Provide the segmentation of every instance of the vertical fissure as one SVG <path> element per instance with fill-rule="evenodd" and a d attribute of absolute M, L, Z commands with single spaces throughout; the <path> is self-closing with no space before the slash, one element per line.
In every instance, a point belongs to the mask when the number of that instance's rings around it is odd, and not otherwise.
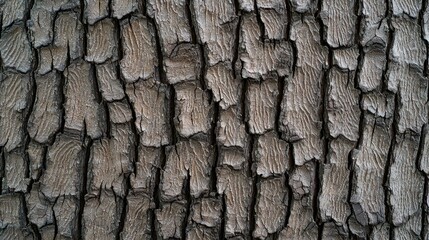
<path fill-rule="evenodd" d="M 130 174 L 127 174 L 126 178 L 125 179 L 125 191 L 124 196 L 116 196 L 115 194 L 115 199 L 119 199 L 119 201 L 114 201 L 117 203 L 116 204 L 120 205 L 119 210 L 120 210 L 118 227 L 115 235 L 115 239 L 117 240 L 121 239 L 121 234 L 123 231 L 125 224 L 128 204 L 127 197 L 131 188 L 130 178 Z"/>
<path fill-rule="evenodd" d="M 254 9 L 256 16 L 256 17 L 260 32 L 260 36 L 259 37 L 262 42 L 264 42 L 264 40 L 266 37 L 266 30 L 264 22 L 262 20 L 259 8 L 258 7 L 258 0 L 253 0 Z"/>
<path fill-rule="evenodd" d="M 182 239 L 187 239 L 187 232 L 188 224 L 190 216 L 192 201 L 190 185 L 190 174 L 188 169 L 187 171 L 187 176 L 184 190 L 185 194 L 185 198 L 186 202 L 185 203 L 186 207 L 185 214 L 182 225 L 181 233 Z"/>
<path fill-rule="evenodd" d="M 397 136 L 398 117 L 399 111 L 399 106 L 400 102 L 398 93 L 396 93 L 394 97 L 394 111 L 392 123 L 391 134 L 392 137 L 389 148 L 385 167 L 383 177 L 384 199 L 386 220 L 389 225 L 389 238 L 394 240 L 394 229 L 392 212 L 392 208 L 390 202 L 389 179 L 390 173 L 390 169 L 393 162 L 393 154 L 395 147 Z M 382 86 L 383 92 L 389 91 L 388 82 L 388 78 L 387 73 L 389 68 L 390 60 L 390 53 L 393 47 L 394 32 L 391 21 L 392 15 L 391 3 L 390 0 L 385 0 L 386 6 L 386 13 L 388 28 L 389 28 L 387 44 L 386 49 L 386 62 L 382 77 L 383 82 Z"/>
<path fill-rule="evenodd" d="M 248 174 L 252 179 L 252 189 L 249 213 L 249 235 L 251 236 L 254 231 L 255 231 L 256 227 L 256 208 L 258 189 L 258 185 L 260 180 L 258 174 L 257 176 L 256 170 L 254 164 L 254 152 L 255 136 L 252 134 L 250 134 L 249 153 L 248 170 Z"/>
<path fill-rule="evenodd" d="M 278 97 L 277 95 L 276 112 L 275 119 L 274 128 L 277 133 L 280 133 L 280 125 L 281 125 L 280 121 L 281 113 L 282 111 L 281 106 L 284 96 L 285 87 L 286 83 L 285 83 L 287 78 L 285 77 L 279 77 L 277 81 Z"/>
<path fill-rule="evenodd" d="M 289 170 L 284 174 L 285 176 L 285 185 L 287 188 L 288 199 L 287 204 L 288 204 L 286 212 L 285 220 L 283 224 L 283 229 L 285 229 L 288 225 L 291 214 L 293 202 L 293 189 L 291 185 L 289 184 L 290 182 L 291 175 L 295 170 L 296 167 L 294 163 L 295 162 L 294 155 L 294 148 L 293 144 L 289 142 L 288 144 L 289 150 L 289 156 L 288 154 L 290 164 L 289 165 L 291 166 Z"/>
<path fill-rule="evenodd" d="M 211 168 L 211 172 L 210 174 L 211 178 L 211 182 L 210 191 L 213 192 L 217 193 L 217 177 L 216 170 L 219 164 L 219 147 L 217 143 L 217 137 L 216 133 L 217 123 L 219 120 L 219 103 L 215 101 L 213 109 L 213 117 L 210 136 L 210 143 L 212 147 L 213 145 L 213 159 L 214 157 L 213 165 Z"/>
<path fill-rule="evenodd" d="M 85 130 L 85 134 L 84 139 L 85 143 L 85 155 L 83 160 L 82 163 L 81 170 L 82 168 L 81 176 L 81 180 L 80 193 L 78 197 L 78 203 L 79 201 L 78 207 L 77 234 L 78 239 L 83 239 L 83 216 L 85 205 L 85 197 L 87 193 L 87 182 L 88 164 L 90 159 L 91 153 L 91 149 L 93 144 L 93 140 L 86 135 L 86 128 Z"/>
<path fill-rule="evenodd" d="M 397 135 L 398 115 L 399 107 L 398 107 L 400 102 L 398 94 L 395 94 L 395 105 L 391 133 L 392 137 L 389 148 L 388 153 L 385 170 L 383 176 L 383 184 L 384 192 L 385 200 L 384 198 L 385 208 L 386 219 L 389 226 L 389 238 L 394 240 L 394 228 L 392 212 L 392 208 L 390 202 L 390 193 L 389 188 L 390 182 L 389 178 L 391 165 L 393 164 L 393 152 L 395 151 Z"/>

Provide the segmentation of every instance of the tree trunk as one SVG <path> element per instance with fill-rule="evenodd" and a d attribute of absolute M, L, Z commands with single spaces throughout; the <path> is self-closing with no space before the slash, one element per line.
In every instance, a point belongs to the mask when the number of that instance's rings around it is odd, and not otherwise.
<path fill-rule="evenodd" d="M 0 0 L 1 24 L 0 47 L 1 65 L 0 88 L 0 148 L 1 158 L 0 239 L 384 239 L 429 239 L 428 222 L 429 186 L 428 85 L 429 3 L 421 0 L 210 0 Z"/>

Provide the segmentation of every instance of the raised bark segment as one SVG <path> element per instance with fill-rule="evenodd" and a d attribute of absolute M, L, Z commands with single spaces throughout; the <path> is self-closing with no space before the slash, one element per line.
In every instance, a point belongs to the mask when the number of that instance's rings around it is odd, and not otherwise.
<path fill-rule="evenodd" d="M 246 175 L 246 171 L 242 170 L 236 171 L 226 167 L 219 167 L 217 170 L 217 190 L 219 194 L 224 194 L 226 206 L 225 221 L 225 237 L 242 236 L 247 236 L 249 233 L 249 222 L 250 204 L 252 191 L 251 184 L 251 179 Z"/>
<path fill-rule="evenodd" d="M 88 135 L 93 138 L 99 138 L 105 133 L 105 123 L 103 109 L 97 100 L 96 88 L 94 76 L 94 69 L 90 64 L 83 61 L 79 61 L 69 65 L 64 73 L 65 77 L 64 89 L 65 101 L 64 105 L 65 111 L 65 128 L 82 132 L 85 130 Z"/>
<path fill-rule="evenodd" d="M 54 37 L 53 46 L 49 47 L 52 55 L 52 67 L 62 72 L 67 67 L 66 65 L 67 61 L 76 59 L 82 56 L 84 51 L 82 42 L 83 36 L 83 28 L 82 24 L 79 19 L 79 15 L 74 12 L 64 12 L 58 14 L 54 24 Z"/>
<path fill-rule="evenodd" d="M 239 36 L 236 36 L 236 30 L 238 26 L 238 18 L 235 13 L 234 0 L 219 1 L 211 0 L 213 1 L 197 0 L 193 2 L 193 13 L 195 16 L 195 25 L 200 43 L 206 46 L 207 52 L 207 62 L 210 67 L 221 62 L 231 64 L 234 57 L 234 43 Z"/>
<path fill-rule="evenodd" d="M 34 239 L 34 237 L 29 230 L 21 230 L 20 228 L 16 227 L 10 227 L 0 231 L 0 236 L 5 239 L 20 239 L 18 240 Z"/>
<path fill-rule="evenodd" d="M 28 99 L 31 88 L 30 76 L 21 74 L 5 72 L 2 76 L 0 83 L 0 133 L 1 131 L 0 140 L 0 146 L 3 146 L 6 151 L 10 151 L 23 145 L 24 137 L 24 120 L 28 111 L 29 99 Z"/>
<path fill-rule="evenodd" d="M 427 82 L 420 72 L 410 67 L 397 64 L 393 64 L 389 66 L 388 77 L 389 89 L 395 92 L 399 97 L 400 104 L 398 114 L 398 132 L 403 133 L 408 130 L 416 133 L 420 133 L 422 127 L 427 121 L 428 108 L 427 103 L 427 92 L 428 84 Z"/>
<path fill-rule="evenodd" d="M 37 69 L 37 73 L 41 75 L 45 74 L 53 70 L 53 54 L 55 54 L 51 48 L 47 47 L 43 47 L 38 50 L 39 59 L 39 63 Z"/>
<path fill-rule="evenodd" d="M 378 240 L 385 239 L 389 238 L 389 224 L 385 223 L 386 224 L 380 224 L 375 226 L 372 231 L 369 237 L 369 239 L 374 240 Z"/>
<path fill-rule="evenodd" d="M 273 39 L 280 40 L 287 38 L 287 32 L 288 19 L 287 6 L 285 1 L 277 0 L 257 0 L 257 5 L 260 17 L 265 29 L 264 35 L 269 39 Z"/>
<path fill-rule="evenodd" d="M 328 49 L 320 44 L 319 28 L 317 22 L 312 18 L 304 18 L 293 23 L 291 29 L 291 34 L 290 38 L 294 41 L 298 52 L 296 67 L 294 71 L 293 77 L 289 78 L 285 87 L 281 108 L 280 121 L 280 128 L 286 140 L 295 141 L 293 153 L 295 157 L 295 164 L 300 165 L 313 159 L 321 159 L 322 151 L 321 130 L 321 117 L 318 115 L 321 107 L 321 87 L 323 75 L 323 70 L 327 65 Z"/>
<path fill-rule="evenodd" d="M 391 207 L 391 221 L 394 226 L 393 233 L 394 237 L 402 236 L 406 238 L 412 238 L 425 235 L 422 231 L 425 221 L 421 221 L 424 208 L 422 204 L 423 197 L 424 177 L 416 168 L 416 164 L 419 151 L 418 144 L 422 136 L 411 136 L 422 133 L 427 122 L 427 91 L 428 85 L 423 73 L 427 51 L 422 36 L 422 28 L 417 21 L 410 19 L 404 15 L 414 16 L 418 15 L 422 6 L 418 1 L 403 4 L 406 2 L 392 1 L 393 15 L 401 16 L 393 18 L 392 25 L 394 32 L 394 38 L 389 57 L 392 61 L 389 65 L 388 76 L 388 89 L 396 93 L 399 102 L 397 118 L 397 130 L 401 135 L 397 134 L 391 160 L 392 164 L 389 169 L 389 203 Z"/>
<path fill-rule="evenodd" d="M 121 21 L 121 38 L 123 49 L 123 57 L 120 62 L 121 73 L 126 82 L 130 83 L 135 82 L 140 79 L 146 79 L 154 77 L 154 72 L 157 65 L 157 57 L 155 43 L 153 26 L 146 18 L 133 16 L 133 17 Z"/>
<path fill-rule="evenodd" d="M 0 228 L 3 229 L 9 227 L 19 227 L 23 225 L 25 225 L 25 215 L 23 211 L 24 205 L 23 207 L 23 202 L 21 196 L 18 194 L 4 194 L 6 195 L 1 195 L 0 200 L 0 210 L 1 214 L 0 221 Z"/>
<path fill-rule="evenodd" d="M 200 225 L 203 225 L 207 227 L 219 227 L 219 226 L 221 222 L 221 207 L 222 209 L 221 203 L 222 202 L 217 199 L 213 198 L 203 198 L 201 199 L 196 201 L 193 205 L 192 209 L 192 213 L 190 214 L 192 221 Z"/>
<path fill-rule="evenodd" d="M 421 34 L 421 28 L 416 21 L 410 20 L 406 18 L 393 18 L 392 24 L 394 31 L 394 37 L 390 54 L 390 60 L 402 65 L 407 64 L 418 69 L 418 70 L 422 70 L 423 65 L 426 58 L 426 50 L 423 39 L 420 38 Z"/>
<path fill-rule="evenodd" d="M 395 18 L 392 24 L 395 31 L 395 36 L 389 58 L 393 61 L 389 64 L 388 77 L 388 89 L 398 94 L 401 104 L 399 107 L 398 120 L 398 131 L 403 134 L 407 129 L 420 134 L 422 126 L 427 122 L 427 114 L 428 110 L 427 103 L 427 89 L 428 85 L 422 74 L 426 52 L 424 45 L 424 41 L 419 37 L 421 33 L 420 26 L 416 23 L 410 20 L 403 18 Z"/>
<path fill-rule="evenodd" d="M 169 57 L 170 55 L 179 43 L 186 42 L 190 43 L 192 41 L 192 37 L 191 28 L 189 24 L 190 19 L 187 18 L 187 4 L 186 0 L 178 0 L 174 1 L 168 0 L 147 0 L 147 12 L 150 17 L 154 18 L 157 25 L 157 28 L 161 39 L 160 43 L 162 47 L 162 52 L 164 56 Z"/>
<path fill-rule="evenodd" d="M 49 45 L 53 39 L 53 29 L 54 15 L 50 8 L 46 7 L 43 3 L 43 1 L 36 1 L 33 7 L 30 11 L 30 18 L 27 22 L 27 26 L 31 33 L 30 38 L 35 48 L 39 48 L 43 46 Z"/>
<path fill-rule="evenodd" d="M 182 84 L 175 85 L 175 117 L 174 121 L 177 132 L 183 137 L 189 137 L 196 134 L 200 133 L 207 134 L 211 127 L 212 115 L 211 105 L 209 101 L 209 97 L 208 93 L 204 91 L 195 84 L 193 83 L 184 83 Z"/>
<path fill-rule="evenodd" d="M 29 72 L 31 68 L 33 56 L 31 46 L 26 33 L 25 27 L 21 24 L 17 24 L 6 30 L 2 32 L 0 39 L 0 53 L 2 61 L 2 65 L 7 68 L 11 68 L 23 73 Z"/>
<path fill-rule="evenodd" d="M 225 165 L 230 167 L 234 169 L 235 170 L 244 169 L 247 165 L 247 159 L 245 154 L 244 151 L 235 149 L 233 148 L 226 147 L 222 147 L 219 151 L 218 155 L 218 160 L 220 165 Z"/>
<path fill-rule="evenodd" d="M 421 227 L 422 222 L 421 221 L 422 216 L 421 214 L 417 214 L 413 216 L 412 216 L 405 224 L 394 228 L 393 233 L 394 238 L 406 238 L 411 239 L 415 238 L 419 239 L 421 235 L 422 225 Z"/>
<path fill-rule="evenodd" d="M 120 219 L 120 208 L 119 210 L 120 202 L 116 198 L 114 194 L 110 192 L 102 190 L 99 197 L 88 197 L 85 201 L 85 206 L 83 214 L 83 218 L 82 223 L 83 227 L 83 231 L 82 235 L 84 239 L 114 239 L 118 231 Z"/>
<path fill-rule="evenodd" d="M 289 178 L 289 184 L 292 189 L 291 195 L 292 201 L 290 208 L 290 214 L 287 226 L 280 232 L 279 237 L 282 239 L 317 239 L 318 233 L 318 228 L 312 214 L 318 209 L 313 209 L 312 204 L 315 193 L 315 183 L 316 179 L 315 170 L 315 163 L 309 162 L 294 169 Z"/>
<path fill-rule="evenodd" d="M 113 123 L 118 123 L 116 124 L 131 122 L 132 120 L 132 112 L 128 103 L 124 101 L 117 101 L 119 102 L 114 102 L 108 103 L 108 109 L 110 120 Z"/>
<path fill-rule="evenodd" d="M 120 19 L 129 14 L 137 10 L 139 5 L 137 0 L 111 0 L 111 9 L 113 17 Z"/>
<path fill-rule="evenodd" d="M 427 226 L 427 225 L 429 222 L 429 216 L 427 213 L 429 209 L 429 196 L 427 192 L 426 191 L 426 195 L 424 197 L 423 202 L 424 206 L 423 209 L 425 214 L 422 215 L 423 219 L 422 230 L 423 231 L 422 234 L 423 238 L 428 238 L 429 236 L 429 230 Z M 426 177 L 425 184 L 426 189 L 428 186 L 428 182 Z"/>
<path fill-rule="evenodd" d="M 84 14 L 88 24 L 93 24 L 109 15 L 109 0 L 85 0 L 84 3 Z"/>
<path fill-rule="evenodd" d="M 251 0 L 240 0 L 238 1 L 240 10 L 247 12 L 253 11 L 254 9 L 254 2 Z"/>
<path fill-rule="evenodd" d="M 57 37 L 56 30 L 58 29 L 53 29 L 55 16 L 57 20 L 59 17 L 56 12 L 69 10 L 75 8 L 79 6 L 80 2 L 79 0 L 55 0 L 53 1 L 34 1 L 33 5 L 30 11 L 30 18 L 27 22 L 27 26 L 30 31 L 30 36 L 34 47 L 37 48 L 51 44 L 54 39 L 54 32 Z M 78 19 L 72 19 L 74 20 L 69 22 L 71 28 L 69 29 L 75 28 L 80 29 L 79 22 L 73 23 Z M 72 36 L 71 35 L 67 36 L 62 36 L 67 38 Z M 73 33 L 71 29 L 69 33 Z M 69 53 L 72 55 L 77 53 Z M 29 2 L 27 1 L 20 1 L 23 2 Z M 12 1 L 6 1 L 9 2 L 14 2 Z M 71 43 L 74 47 L 73 43 Z"/>
<path fill-rule="evenodd" d="M 28 158 L 29 174 L 30 178 L 34 180 L 38 180 L 42 174 L 42 173 L 46 150 L 42 145 L 32 141 L 28 144 L 28 146 L 26 150 Z"/>
<path fill-rule="evenodd" d="M 342 240 L 348 239 L 346 236 L 339 231 L 334 223 L 330 222 L 326 223 L 325 223 L 323 227 L 322 238 L 323 239 Z"/>
<path fill-rule="evenodd" d="M 26 201 L 28 212 L 27 214 L 29 222 L 33 223 L 39 228 L 50 225 L 53 225 L 54 221 L 54 216 L 52 207 L 48 201 L 44 197 L 42 193 L 40 193 L 40 184 L 35 184 L 32 189 L 30 193 L 26 195 Z"/>
<path fill-rule="evenodd" d="M 223 109 L 227 109 L 231 106 L 235 105 L 239 102 L 240 98 L 241 88 L 241 83 L 240 79 L 234 77 L 232 67 L 227 63 L 220 63 L 208 68 L 205 76 L 207 88 L 211 90 L 213 94 L 214 100 L 219 103 L 220 107 Z"/>
<path fill-rule="evenodd" d="M 313 12 L 316 9 L 317 1 L 311 0 L 290 0 L 290 3 L 292 7 L 293 11 L 295 11 L 299 13 Z"/>
<path fill-rule="evenodd" d="M 373 93 L 368 93 L 363 95 L 361 103 L 361 106 L 362 110 L 368 111 L 370 113 L 378 117 L 381 117 L 387 119 L 392 118 L 394 114 L 394 110 L 395 104 L 393 95 L 389 93 L 383 93 L 371 92 Z M 382 121 L 378 122 L 382 123 Z"/>
<path fill-rule="evenodd" d="M 153 192 L 156 183 L 155 181 L 156 173 L 156 169 L 161 167 L 161 149 L 157 148 L 147 147 L 143 146 L 142 141 L 140 141 L 140 146 L 138 146 L 138 159 L 136 159 L 134 173 L 131 174 L 130 178 L 130 182 L 132 189 L 132 191 L 137 192 L 143 192 L 149 195 Z"/>
<path fill-rule="evenodd" d="M 5 239 L 33 239 L 34 235 L 32 235 L 30 229 L 26 227 L 27 223 L 26 216 L 24 211 L 25 205 L 24 198 L 19 194 L 5 194 L 0 196 L 0 211 L 1 215 L 0 220 L 0 238 Z"/>
<path fill-rule="evenodd" d="M 263 0 L 261 1 L 257 1 L 257 5 L 259 9 L 259 13 L 262 21 L 266 30 L 266 33 L 270 39 L 282 39 L 287 37 L 286 33 L 288 21 L 287 4 L 283 1 L 279 1 Z"/>
<path fill-rule="evenodd" d="M 329 46 L 334 47 L 348 46 L 352 45 L 355 37 L 355 28 L 356 16 L 354 10 L 355 0 L 342 0 L 338 1 L 330 0 L 323 0 L 320 15 L 326 30 L 326 35 L 322 37 L 324 37 L 329 45 Z"/>
<path fill-rule="evenodd" d="M 421 173 L 417 170 L 415 165 L 417 157 L 418 145 L 418 139 L 414 139 L 411 137 L 406 136 L 404 137 L 398 137 L 394 149 L 392 159 L 392 164 L 389 171 L 389 200 L 392 212 L 392 223 L 396 226 L 404 225 L 398 231 L 404 231 L 404 233 L 411 234 L 411 232 L 415 232 L 419 233 L 421 228 L 421 221 L 414 220 L 415 218 L 420 219 L 423 194 L 422 190 L 424 185 L 424 178 Z"/>
<path fill-rule="evenodd" d="M 337 68 L 332 68 L 329 74 L 329 85 L 327 105 L 328 119 L 328 127 L 329 133 L 332 137 L 336 138 L 340 136 L 343 136 L 351 141 L 356 141 L 359 136 L 359 119 L 360 115 L 359 104 L 359 91 L 353 88 L 353 78 L 346 72 L 340 72 Z"/>
<path fill-rule="evenodd" d="M 182 228 L 184 228 L 184 222 L 186 214 L 186 208 L 184 202 L 174 202 L 172 203 L 168 203 L 164 204 L 161 208 L 155 210 L 156 224 L 157 232 L 159 240 L 160 239 L 183 238 L 183 232 Z"/>
<path fill-rule="evenodd" d="M 28 132 L 31 138 L 40 143 L 45 143 L 51 140 L 56 132 L 60 129 L 62 121 L 61 102 L 61 94 L 62 94 L 60 74 L 54 71 L 43 76 L 35 76 L 36 88 L 37 89 L 32 112 L 27 125 Z"/>
<path fill-rule="evenodd" d="M 87 54 L 85 58 L 88 62 L 102 63 L 108 60 L 116 60 L 118 53 L 118 45 L 116 37 L 117 36 L 115 26 L 111 19 L 106 19 L 101 21 L 100 21 L 94 25 L 88 27 L 87 42 Z"/>
<path fill-rule="evenodd" d="M 126 93 L 130 99 L 134 110 L 136 119 L 134 123 L 138 132 L 141 136 L 141 139 L 145 146 L 152 146 L 157 147 L 168 144 L 170 141 L 170 128 L 168 120 L 169 118 L 168 98 L 167 87 L 152 80 L 147 81 L 139 81 L 133 84 L 127 84 L 126 89 Z"/>
<path fill-rule="evenodd" d="M 125 187 L 126 175 L 132 171 L 132 162 L 134 158 L 134 146 L 133 137 L 130 124 L 115 125 L 112 126 L 111 139 L 106 139 L 96 140 L 91 147 L 91 154 L 88 165 L 88 180 L 87 193 L 97 195 L 99 191 L 108 189 L 113 191 L 116 196 L 125 196 Z"/>
<path fill-rule="evenodd" d="M 124 91 L 120 82 L 116 68 L 116 64 L 112 63 L 104 63 L 106 64 L 96 65 L 96 77 L 98 84 L 99 90 L 104 100 L 109 101 L 119 100 L 125 97 Z"/>
<path fill-rule="evenodd" d="M 12 0 L 10 1 L 3 1 L 0 3 L 0 7 L 2 28 L 3 29 L 18 21 L 23 19 L 25 15 L 26 8 L 28 7 L 28 2 L 26 1 Z"/>
<path fill-rule="evenodd" d="M 327 156 L 327 162 L 322 165 L 321 172 L 322 177 L 321 182 L 321 189 L 318 200 L 321 218 L 323 222 L 333 221 L 337 227 L 339 232 L 344 236 L 347 236 L 348 229 L 347 222 L 349 215 L 350 217 L 351 211 L 350 206 L 348 202 L 349 182 L 348 156 L 354 147 L 354 142 L 351 142 L 341 137 L 333 140 L 329 144 L 329 148 Z"/>
<path fill-rule="evenodd" d="M 68 239 L 72 238 L 77 235 L 79 219 L 79 208 L 77 199 L 71 196 L 60 196 L 56 201 L 53 209 L 54 213 L 55 221 L 57 228 L 56 235 L 61 239 Z"/>
<path fill-rule="evenodd" d="M 256 145 L 254 154 L 256 165 L 256 173 L 264 177 L 274 176 L 278 176 L 284 174 L 290 167 L 289 150 L 288 143 L 278 138 L 275 132 L 269 132 L 257 138 Z"/>
<path fill-rule="evenodd" d="M 48 148 L 46 163 L 47 167 L 40 180 L 41 184 L 40 190 L 47 198 L 52 199 L 62 195 L 67 195 L 78 196 L 82 188 L 82 177 L 83 179 L 82 165 L 85 157 L 84 144 L 79 140 L 66 134 L 62 134 L 57 136 L 53 145 Z"/>
<path fill-rule="evenodd" d="M 273 234 L 282 230 L 286 217 L 289 197 L 287 189 L 284 184 L 285 180 L 283 176 L 278 178 L 270 179 L 265 179 L 260 182 L 258 186 L 258 196 L 256 201 L 255 212 L 255 222 L 256 226 L 253 233 L 253 237 L 261 239 L 265 239 L 269 234 Z"/>
<path fill-rule="evenodd" d="M 187 237 L 187 239 L 206 239 L 213 240 L 218 239 L 219 235 L 217 231 L 214 229 L 209 228 L 202 226 L 197 226 L 199 227 L 194 227 L 190 228 L 186 235 Z"/>
<path fill-rule="evenodd" d="M 423 35 L 422 35 L 425 41 L 428 42 L 429 38 L 429 4 L 426 4 L 426 8 L 423 11 L 423 13 L 421 21 L 422 27 Z"/>
<path fill-rule="evenodd" d="M 357 222 L 363 226 L 374 225 L 384 222 L 386 218 L 386 208 L 385 203 L 386 197 L 383 189 L 384 181 L 385 169 L 388 165 L 388 154 L 390 146 L 390 142 L 385 139 L 391 139 L 391 128 L 392 120 L 381 121 L 377 121 L 377 118 L 371 115 L 365 114 L 363 122 L 364 125 L 362 130 L 361 143 L 354 151 L 352 155 L 354 176 L 352 181 L 353 185 L 350 199 Z"/>
<path fill-rule="evenodd" d="M 277 102 L 278 90 L 278 84 L 276 80 L 271 79 L 258 83 L 259 82 L 249 84 L 246 95 L 247 110 L 246 113 L 247 122 L 249 126 L 250 133 L 257 134 L 262 134 L 268 131 L 273 129 L 276 121 Z"/>
<path fill-rule="evenodd" d="M 120 235 L 120 239 L 149 239 L 151 235 L 150 224 L 151 220 L 151 216 L 149 213 L 151 206 L 150 200 L 147 196 L 138 194 L 131 194 L 127 196 L 127 202 L 126 215 L 123 229 Z"/>
<path fill-rule="evenodd" d="M 386 53 L 382 50 L 369 48 L 364 54 L 362 65 L 358 79 L 359 87 L 362 91 L 367 92 L 374 90 L 382 86 L 382 76 L 385 69 L 386 63 Z"/>
<path fill-rule="evenodd" d="M 412 0 L 414 1 L 408 0 L 392 0 L 392 6 L 393 14 L 398 16 L 402 16 L 407 15 L 413 18 L 417 18 L 419 14 L 420 10 L 422 6 L 422 0 Z"/>
<path fill-rule="evenodd" d="M 337 66 L 342 70 L 346 70 L 353 71 L 357 69 L 358 65 L 359 49 L 354 47 L 350 47 L 352 48 L 335 49 L 333 53 L 333 64 Z"/>
<path fill-rule="evenodd" d="M 387 20 L 385 17 L 387 6 L 384 0 L 362 0 L 361 3 L 362 11 L 361 9 L 362 19 L 361 17 L 360 41 L 362 45 L 367 46 L 375 44 L 380 44 L 383 46 L 387 46 L 388 36 L 388 25 Z"/>
<path fill-rule="evenodd" d="M 167 79 L 170 84 L 173 84 L 185 81 L 189 81 L 196 80 L 199 78 L 201 66 L 201 54 L 199 49 L 197 45 L 184 43 L 176 46 L 169 56 L 169 58 L 165 59 L 164 64 Z"/>
<path fill-rule="evenodd" d="M 17 192 L 27 192 L 27 187 L 29 184 L 29 180 L 26 176 L 27 165 L 26 163 L 25 154 L 17 151 L 12 152 L 4 153 L 4 164 L 3 166 L 5 174 L 4 173 L 2 184 L 2 192 L 14 191 Z"/>
<path fill-rule="evenodd" d="M 240 55 L 240 59 L 243 63 L 242 71 L 241 74 L 243 78 L 252 78 L 256 79 L 267 76 L 274 73 L 281 77 L 289 74 L 292 63 L 292 50 L 288 41 L 281 41 L 278 43 L 263 42 L 259 40 L 260 33 L 260 29 L 258 25 L 257 19 L 255 14 L 247 14 L 242 17 L 242 22 L 240 28 L 242 38 L 240 38 L 240 47 L 242 50 Z"/>
<path fill-rule="evenodd" d="M 245 129 L 245 124 L 240 121 L 242 118 L 240 113 L 238 109 L 234 108 L 230 108 L 227 110 L 220 112 L 220 117 L 217 124 L 217 129 L 216 138 L 218 143 L 223 146 L 228 147 L 238 147 L 244 149 L 247 147 L 248 141 L 248 134 Z"/>
<path fill-rule="evenodd" d="M 180 198 L 184 189 L 185 178 L 189 181 L 190 196 L 197 198 L 210 190 L 210 182 L 211 168 L 213 164 L 212 148 L 208 143 L 200 141 L 189 140 L 191 141 L 180 142 L 169 149 L 165 168 L 162 174 L 161 197 L 165 200 L 172 200 Z"/>
<path fill-rule="evenodd" d="M 191 207 L 191 211 L 190 216 L 188 221 L 188 225 L 186 237 L 188 239 L 218 239 L 219 237 L 221 221 L 221 212 L 222 208 L 221 201 L 215 198 L 203 198 L 196 201 Z"/>

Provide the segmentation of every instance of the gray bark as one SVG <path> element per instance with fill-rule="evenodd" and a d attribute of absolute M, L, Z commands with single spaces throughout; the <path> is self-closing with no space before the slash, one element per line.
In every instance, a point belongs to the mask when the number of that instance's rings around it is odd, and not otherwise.
<path fill-rule="evenodd" d="M 429 121 L 428 95 L 429 4 L 427 0 L 99 0 L 0 0 L 0 184 L 0 239 L 386 239 L 429 239 Z"/>

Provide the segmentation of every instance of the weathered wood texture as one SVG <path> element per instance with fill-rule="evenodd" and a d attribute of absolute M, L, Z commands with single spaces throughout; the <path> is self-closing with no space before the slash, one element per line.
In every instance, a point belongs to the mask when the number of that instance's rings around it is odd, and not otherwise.
<path fill-rule="evenodd" d="M 429 78 L 429 0 L 0 0 L 0 239 L 289 239 L 293 240 L 338 239 L 429 239 Z"/>

